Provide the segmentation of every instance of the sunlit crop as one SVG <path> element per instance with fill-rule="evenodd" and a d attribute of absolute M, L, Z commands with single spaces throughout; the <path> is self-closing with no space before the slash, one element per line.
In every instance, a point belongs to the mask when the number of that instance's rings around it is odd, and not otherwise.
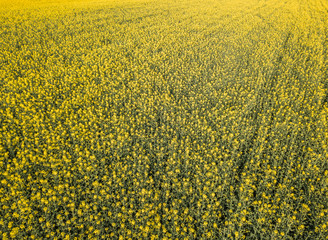
<path fill-rule="evenodd" d="M 327 239 L 328 234 L 328 2 L 324 0 L 126 0 L 54 0 L 0 0 L 0 239 L 298 239 Z"/>

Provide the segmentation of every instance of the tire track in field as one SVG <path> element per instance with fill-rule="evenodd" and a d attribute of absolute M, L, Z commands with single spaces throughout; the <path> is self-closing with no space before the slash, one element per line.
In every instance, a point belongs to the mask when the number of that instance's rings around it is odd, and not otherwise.
<path fill-rule="evenodd" d="M 279 52 L 275 60 L 275 66 L 270 74 L 267 79 L 259 89 L 256 98 L 256 105 L 244 114 L 248 115 L 247 118 L 250 117 L 253 126 L 255 126 L 249 138 L 240 147 L 242 154 L 239 159 L 241 160 L 237 164 L 237 169 L 233 179 L 234 193 L 237 202 L 241 202 L 241 198 L 239 190 L 242 184 L 241 178 L 247 164 L 250 161 L 252 153 L 252 149 L 256 148 L 256 144 L 260 133 L 260 129 L 262 120 L 260 116 L 268 106 L 269 109 L 275 109 L 276 102 L 270 98 L 272 94 L 278 81 L 280 73 L 280 70 L 284 63 L 283 62 L 284 57 L 287 53 L 288 47 L 289 42 L 293 34 L 293 28 L 290 28 L 286 35 Z M 275 114 L 274 112 L 271 112 L 268 125 L 269 126 L 268 133 L 271 133 L 272 124 L 274 120 Z M 261 237 L 256 233 L 257 231 L 250 225 L 250 231 L 248 237 L 254 236 Z M 256 199 L 258 190 L 257 187 L 252 194 L 251 199 Z M 258 186 L 260 179 L 257 179 L 253 185 Z M 251 211 L 255 211 L 254 206 L 250 205 L 249 207 Z M 282 180 L 278 177 L 277 185 Z M 224 222 L 225 218 L 221 221 Z"/>
<path fill-rule="evenodd" d="M 277 83 L 284 56 L 287 52 L 288 44 L 290 39 L 293 35 L 293 27 L 291 27 L 285 36 L 277 56 L 274 61 L 275 65 L 270 75 L 266 77 L 267 79 L 262 85 L 259 89 L 256 96 L 256 101 L 257 105 L 246 112 L 245 115 L 246 118 L 250 118 L 253 126 L 256 126 L 252 131 L 252 133 L 245 142 L 241 145 L 240 149 L 243 154 L 239 157 L 240 161 L 237 164 L 236 171 L 234 175 L 233 174 L 232 184 L 234 187 L 234 194 L 237 200 L 240 201 L 240 196 L 238 190 L 241 185 L 241 176 L 244 170 L 247 163 L 250 159 L 250 154 L 259 134 L 260 127 L 260 123 L 259 114 L 263 112 L 265 105 L 271 105 L 271 108 L 274 108 L 275 103 L 271 99 L 266 97 L 272 92 Z M 220 225 L 223 226 L 225 221 L 228 217 L 228 215 L 223 214 L 220 220 Z M 223 212 L 227 211 L 229 207 L 227 202 L 223 202 L 222 205 L 224 209 Z M 263 21 L 267 21 L 266 17 L 261 16 L 260 14 L 254 15 L 258 17 Z M 270 11 L 275 12 L 279 10 L 275 8 Z M 271 122 L 273 121 L 274 115 L 271 115 Z M 256 190 L 254 193 L 254 199 L 256 196 Z M 277 31 L 274 26 L 269 25 Z M 260 7 L 255 10 L 259 11 Z"/>
<path fill-rule="evenodd" d="M 231 186 L 234 186 L 234 194 L 237 202 L 241 201 L 240 200 L 240 196 L 238 190 L 241 185 L 241 176 L 244 171 L 245 167 L 247 163 L 250 159 L 250 155 L 253 147 L 256 143 L 260 128 L 259 115 L 263 110 L 265 105 L 270 104 L 276 104 L 271 102 L 270 98 L 265 98 L 274 88 L 278 80 L 278 77 L 280 73 L 279 69 L 281 68 L 284 56 L 287 51 L 289 41 L 292 36 L 293 28 L 291 27 L 287 32 L 286 36 L 284 37 L 280 48 L 278 48 L 278 52 L 276 57 L 274 61 L 275 63 L 274 67 L 270 75 L 266 76 L 266 81 L 260 86 L 256 96 L 256 101 L 257 105 L 249 110 L 245 112 L 245 119 L 251 119 L 252 124 L 255 128 L 250 132 L 252 132 L 247 138 L 245 142 L 240 146 L 240 151 L 243 154 L 238 158 L 239 162 L 237 162 L 236 171 L 232 176 L 231 181 Z M 222 215 L 220 219 L 220 226 L 223 227 L 226 220 L 229 219 L 229 214 L 226 213 L 232 207 L 227 200 L 221 202 L 223 208 Z M 274 8 L 270 10 L 270 14 L 263 16 L 259 14 L 254 15 L 261 19 L 261 21 L 267 23 L 271 16 L 279 10 L 278 8 Z M 262 6 L 247 12 L 250 14 L 259 12 L 266 12 L 262 9 L 268 6 Z M 279 31 L 274 24 L 270 24 L 270 28 L 274 29 L 275 31 Z M 256 192 L 254 192 L 254 197 L 256 197 Z M 274 116 L 270 119 L 273 120 Z"/>
<path fill-rule="evenodd" d="M 292 29 L 288 31 L 288 32 L 282 44 L 281 51 L 276 58 L 276 62 L 275 67 L 272 72 L 267 81 L 263 85 L 260 89 L 256 97 L 256 101 L 258 104 L 246 114 L 251 116 L 252 121 L 256 127 L 255 128 L 251 137 L 241 146 L 241 150 L 242 154 L 240 157 L 241 161 L 237 167 L 237 170 L 235 176 L 235 195 L 238 201 L 241 199 L 238 193 L 238 190 L 241 184 L 240 181 L 241 176 L 245 168 L 246 163 L 249 161 L 249 156 L 256 142 L 257 138 L 259 134 L 260 126 L 259 114 L 263 112 L 265 105 L 270 104 L 272 109 L 274 109 L 275 102 L 266 96 L 271 93 L 276 85 L 278 80 L 278 78 L 284 55 L 286 54 L 287 50 L 288 43 L 292 35 Z M 274 117 L 273 113 L 270 118 L 270 121 L 272 124 Z M 254 193 L 254 199 L 256 196 L 256 190 Z"/>

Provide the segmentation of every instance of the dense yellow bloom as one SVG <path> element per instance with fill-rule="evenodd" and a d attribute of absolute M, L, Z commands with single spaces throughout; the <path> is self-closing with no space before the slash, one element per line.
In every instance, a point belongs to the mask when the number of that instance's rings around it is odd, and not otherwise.
<path fill-rule="evenodd" d="M 0 5 L 0 230 L 0 239 L 82 239 L 194 239 L 247 239 L 259 235 L 269 239 L 315 239 L 327 236 L 328 212 L 327 204 L 328 184 L 328 104 L 328 44 L 327 40 L 328 4 L 323 0 L 257 1 L 175 0 L 57 0 L 53 1 L 1 0 Z"/>

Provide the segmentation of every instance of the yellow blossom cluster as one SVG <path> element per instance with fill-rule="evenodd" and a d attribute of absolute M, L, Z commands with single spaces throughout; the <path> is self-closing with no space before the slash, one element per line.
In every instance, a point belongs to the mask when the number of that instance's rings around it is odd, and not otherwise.
<path fill-rule="evenodd" d="M 0 0 L 0 239 L 298 239 L 326 239 L 328 235 L 328 4 L 326 0 L 178 0 L 53 0 Z"/>

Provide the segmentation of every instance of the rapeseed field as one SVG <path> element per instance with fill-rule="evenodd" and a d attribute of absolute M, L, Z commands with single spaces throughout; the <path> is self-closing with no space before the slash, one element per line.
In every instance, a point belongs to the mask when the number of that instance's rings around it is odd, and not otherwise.
<path fill-rule="evenodd" d="M 328 2 L 323 0 L 118 0 L 0 0 L 0 239 L 277 239 L 328 239 Z"/>

